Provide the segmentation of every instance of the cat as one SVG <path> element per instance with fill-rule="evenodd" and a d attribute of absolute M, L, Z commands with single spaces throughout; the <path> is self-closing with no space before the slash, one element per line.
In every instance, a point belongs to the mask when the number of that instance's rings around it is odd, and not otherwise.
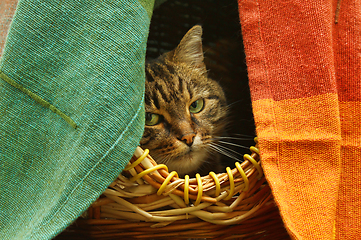
<path fill-rule="evenodd" d="M 175 49 L 162 55 L 156 59 L 146 63 L 145 104 L 145 130 L 139 145 L 143 148 L 148 150 L 157 163 L 167 165 L 169 172 L 176 171 L 182 177 L 187 174 L 193 177 L 197 172 L 204 176 L 210 171 L 219 172 L 223 171 L 218 153 L 213 149 L 218 138 L 224 134 L 227 123 L 227 114 L 228 110 L 225 95 L 220 84 L 209 78 L 205 64 L 202 46 L 202 26 L 196 25 L 187 32 Z"/>

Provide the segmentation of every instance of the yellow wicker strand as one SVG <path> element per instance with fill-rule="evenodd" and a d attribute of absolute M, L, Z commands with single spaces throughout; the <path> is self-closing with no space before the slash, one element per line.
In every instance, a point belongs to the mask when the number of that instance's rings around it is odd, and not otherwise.
<path fill-rule="evenodd" d="M 101 210 L 100 217 L 102 218 L 106 218 L 123 219 L 132 220 L 141 221 L 145 221 L 149 220 L 145 217 L 137 213 L 128 212 L 116 211 L 114 209 L 102 207 Z"/>
<path fill-rule="evenodd" d="M 135 176 L 139 173 L 134 169 L 136 168 L 133 168 L 128 171 L 131 175 L 131 176 Z M 144 183 L 145 182 L 141 179 L 137 179 L 136 182 L 137 183 L 140 185 L 143 185 Z"/>
<path fill-rule="evenodd" d="M 216 188 L 215 195 L 217 197 L 219 196 L 221 188 L 220 190 L 220 183 L 218 178 L 216 174 L 212 171 L 212 172 L 209 173 L 209 175 L 213 178 L 215 185 Z"/>
<path fill-rule="evenodd" d="M 152 214 L 158 216 L 164 216 L 181 215 L 191 213 L 194 211 L 201 210 L 209 207 L 213 204 L 211 203 L 203 202 L 196 206 L 191 206 L 183 208 L 172 209 L 168 210 L 152 211 Z"/>
<path fill-rule="evenodd" d="M 259 154 L 259 149 L 257 147 L 251 146 L 250 149 L 252 152 L 257 154 L 258 156 Z"/>
<path fill-rule="evenodd" d="M 129 202 L 121 198 L 108 194 L 104 194 L 107 198 L 111 199 L 116 202 L 132 210 L 132 211 L 141 215 L 147 219 L 151 219 L 153 216 L 147 212 L 141 209 Z"/>
<path fill-rule="evenodd" d="M 203 220 L 214 224 L 221 225 L 232 225 L 236 224 L 241 221 L 248 218 L 248 217 L 252 215 L 259 210 L 261 206 L 257 205 L 251 209 L 247 212 L 243 214 L 238 215 L 238 216 L 228 219 L 212 219 L 207 216 L 208 215 L 212 213 L 205 212 L 206 217 L 199 214 L 199 211 L 196 211 L 192 212 L 192 215 L 194 215 Z"/>
<path fill-rule="evenodd" d="M 199 173 L 197 173 L 196 176 L 196 178 L 198 186 L 198 192 L 196 201 L 194 205 L 197 206 L 200 202 L 202 197 L 203 189 L 202 181 Z"/>
<path fill-rule="evenodd" d="M 226 170 L 229 177 L 229 180 L 230 188 L 228 196 L 224 199 L 227 200 L 228 200 L 232 198 L 234 194 L 234 186 L 235 188 L 234 182 L 234 178 L 231 170 L 230 167 L 227 167 Z"/>
<path fill-rule="evenodd" d="M 139 214 L 139 216 L 142 216 L 146 218 L 146 221 L 153 222 L 175 221 L 185 219 L 186 219 L 187 216 L 182 215 L 180 216 L 168 216 L 170 217 L 155 216 L 145 211 L 133 204 L 121 198 L 114 196 L 106 194 L 105 195 L 105 196 L 126 207 L 130 209 L 135 213 Z M 112 213 L 115 215 L 119 214 L 123 214 L 124 215 L 121 211 L 114 211 L 114 209 L 113 208 Z M 128 213 L 124 213 L 126 214 L 130 214 Z"/>
<path fill-rule="evenodd" d="M 168 196 L 163 199 L 149 203 L 150 204 L 136 204 L 136 206 L 147 212 L 152 211 L 152 214 L 154 214 L 154 210 L 157 210 L 164 207 L 171 205 L 175 201 L 170 197 Z M 114 210 L 126 212 L 132 211 L 132 210 L 126 207 L 121 205 L 118 203 L 111 203 L 109 204 L 101 206 L 103 207 L 108 206 Z"/>
<path fill-rule="evenodd" d="M 241 175 L 242 178 L 244 182 L 244 187 L 242 191 L 246 192 L 247 191 L 249 190 L 249 180 L 246 175 L 239 162 L 236 162 L 235 165 L 238 171 Z"/>
<path fill-rule="evenodd" d="M 161 195 L 162 193 L 165 189 L 168 184 L 175 175 L 178 177 L 178 173 L 176 171 L 172 171 L 167 177 L 164 181 L 159 189 L 158 188 L 157 195 Z"/>
<path fill-rule="evenodd" d="M 131 164 L 126 166 L 124 169 L 124 171 L 127 171 L 133 168 L 143 161 L 148 155 L 149 154 L 149 150 L 147 149 L 145 149 L 143 154 L 135 161 Z"/>
<path fill-rule="evenodd" d="M 189 175 L 185 175 L 184 181 L 185 179 L 184 186 L 184 200 L 186 205 L 190 204 L 189 203 Z"/>
<path fill-rule="evenodd" d="M 176 204 L 181 208 L 186 208 L 187 206 L 182 199 L 182 198 L 174 194 L 170 193 L 168 196 L 172 198 L 172 199 L 175 203 Z"/>
<path fill-rule="evenodd" d="M 233 212 L 233 209 L 237 207 L 242 200 L 247 196 L 247 193 L 246 192 L 242 192 L 232 203 L 229 207 Z"/>
<path fill-rule="evenodd" d="M 130 181 L 134 182 L 135 181 L 138 179 L 139 179 L 148 174 L 159 169 L 163 169 L 162 168 L 166 170 L 167 172 L 168 170 L 167 166 L 163 164 L 158 164 L 160 165 L 157 165 L 151 168 L 145 170 L 141 172 L 137 175 L 131 178 Z"/>
<path fill-rule="evenodd" d="M 254 165 L 257 170 L 259 174 L 258 173 L 258 178 L 261 178 L 263 176 L 263 172 L 260 166 L 256 160 L 251 156 L 248 154 L 244 154 L 244 160 L 248 160 L 249 161 Z"/>

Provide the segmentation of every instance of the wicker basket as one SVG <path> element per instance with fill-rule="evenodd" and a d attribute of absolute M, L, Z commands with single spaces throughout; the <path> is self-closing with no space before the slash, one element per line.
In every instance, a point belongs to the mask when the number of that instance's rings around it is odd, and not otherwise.
<path fill-rule="evenodd" d="M 171 237 L 176 239 L 187 238 L 238 239 L 289 239 L 288 235 L 283 226 L 277 207 L 274 203 L 270 188 L 265 180 L 259 159 L 258 147 L 251 147 L 251 155 L 245 154 L 243 163 L 235 163 L 236 167 L 232 171 L 228 166 L 226 173 L 214 174 L 212 171 L 209 175 L 201 177 L 197 174 L 196 178 L 191 179 L 187 176 L 183 179 L 178 178 L 176 172 L 169 173 L 166 166 L 162 164 L 157 165 L 149 154 L 148 150 L 144 151 L 138 147 L 131 161 L 125 169 L 103 194 L 87 211 L 73 226 L 63 233 L 62 237 L 79 235 L 86 239 L 136 239 L 140 238 L 167 239 Z"/>

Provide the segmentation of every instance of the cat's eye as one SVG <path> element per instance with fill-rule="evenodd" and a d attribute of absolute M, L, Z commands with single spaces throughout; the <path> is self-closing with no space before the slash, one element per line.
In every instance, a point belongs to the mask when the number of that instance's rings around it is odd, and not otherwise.
<path fill-rule="evenodd" d="M 161 121 L 161 116 L 157 114 L 146 112 L 145 117 L 145 124 L 149 126 L 153 126 L 157 124 Z"/>
<path fill-rule="evenodd" d="M 203 110 L 204 104 L 204 99 L 199 99 L 195 101 L 190 105 L 189 109 L 191 113 L 198 113 Z"/>

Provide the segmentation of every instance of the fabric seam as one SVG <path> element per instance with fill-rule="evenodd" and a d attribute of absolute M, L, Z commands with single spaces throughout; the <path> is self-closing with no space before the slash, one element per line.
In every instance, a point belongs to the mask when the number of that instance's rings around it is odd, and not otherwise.
<path fill-rule="evenodd" d="M 75 129 L 77 128 L 77 125 L 74 120 L 73 120 L 63 112 L 38 95 L 21 85 L 9 77 L 3 72 L 0 69 L 0 78 L 2 79 L 9 84 L 22 92 L 27 95 L 37 103 L 44 107 L 49 109 L 53 112 L 58 115 L 66 121 L 69 125 Z"/>

